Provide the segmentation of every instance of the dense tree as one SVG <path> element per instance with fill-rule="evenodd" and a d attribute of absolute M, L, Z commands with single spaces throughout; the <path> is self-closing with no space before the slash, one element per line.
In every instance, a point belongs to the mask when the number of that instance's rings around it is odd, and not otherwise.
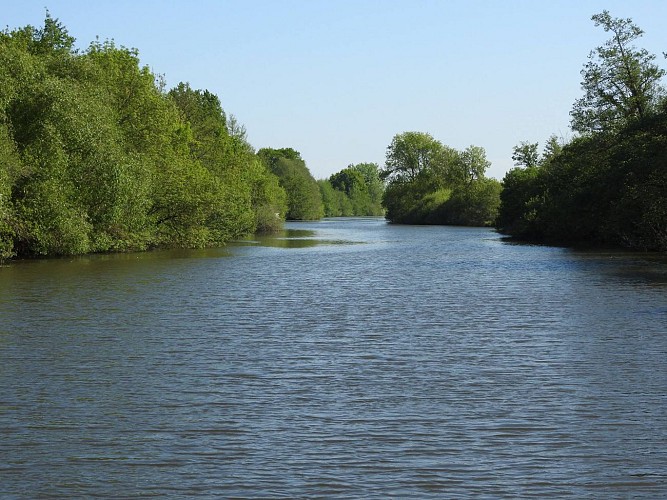
<path fill-rule="evenodd" d="M 527 166 L 514 168 L 508 171 L 504 177 L 502 183 L 503 188 L 500 194 L 500 203 L 498 216 L 496 224 L 499 229 L 506 233 L 532 239 L 539 239 L 540 233 L 537 215 L 543 200 L 543 195 L 538 182 L 539 167 L 535 164 Z"/>
<path fill-rule="evenodd" d="M 451 225 L 480 226 L 492 226 L 495 222 L 500 204 L 500 196 L 502 189 L 501 183 L 496 180 L 482 177 L 460 188 L 453 190 L 451 196 L 437 208 L 433 219 L 435 223 Z"/>
<path fill-rule="evenodd" d="M 244 128 L 235 118 L 228 120 L 216 95 L 206 90 L 194 90 L 186 83 L 181 83 L 168 93 L 179 110 L 181 118 L 188 126 L 193 138 L 189 142 L 191 153 L 217 181 L 225 189 L 216 198 L 218 210 L 209 215 L 209 226 L 224 220 L 225 227 L 235 227 L 236 234 L 254 230 L 269 231 L 279 228 L 286 213 L 286 195 L 278 183 L 278 178 L 270 172 L 255 154 L 253 149 L 246 141 Z"/>
<path fill-rule="evenodd" d="M 471 145 L 460 153 L 459 157 L 459 161 L 454 164 L 452 168 L 456 172 L 457 184 L 471 184 L 473 181 L 483 179 L 486 171 L 490 167 L 491 163 L 487 160 L 484 148 L 477 146 Z"/>
<path fill-rule="evenodd" d="M 185 83 L 166 94 L 163 82 L 139 62 L 138 51 L 115 46 L 114 42 L 93 42 L 85 52 L 74 49 L 74 41 L 62 24 L 47 14 L 43 29 L 28 27 L 0 32 L 0 260 L 13 256 L 78 254 L 88 252 L 142 249 L 158 246 L 212 246 L 257 229 L 274 229 L 280 226 L 286 211 L 285 193 L 245 139 L 244 130 L 235 120 L 229 123 L 217 96 L 207 91 L 194 91 Z"/>
<path fill-rule="evenodd" d="M 541 165 L 548 164 L 549 161 L 557 156 L 562 152 L 564 141 L 559 139 L 556 135 L 551 135 L 547 140 L 541 156 L 538 160 Z"/>
<path fill-rule="evenodd" d="M 322 179 L 317 181 L 319 186 L 323 204 L 323 213 L 325 217 L 347 217 L 356 215 L 353 210 L 352 203 L 349 198 L 344 192 L 334 188 L 329 179 Z"/>
<path fill-rule="evenodd" d="M 335 174 L 330 177 L 330 182 L 334 189 L 342 192 L 350 200 L 352 215 L 373 215 L 371 207 L 371 201 L 367 186 L 363 174 L 357 170 L 349 167 Z"/>
<path fill-rule="evenodd" d="M 16 150 L 6 125 L 0 122 L 0 262 L 14 255 L 13 240 L 15 239 L 18 229 L 17 225 L 18 223 L 12 201 L 12 188 L 15 180 L 18 176 L 21 168 L 21 163 Z"/>
<path fill-rule="evenodd" d="M 538 150 L 539 143 L 531 143 L 524 141 L 513 148 L 512 160 L 516 166 L 528 167 L 529 168 L 538 166 L 539 155 Z"/>
<path fill-rule="evenodd" d="M 384 189 L 384 184 L 380 177 L 380 169 L 376 163 L 361 163 L 354 165 L 350 165 L 346 168 L 334 174 L 327 180 L 318 181 L 324 206 L 324 214 L 329 217 L 342 216 L 378 216 L 384 213 L 382 206 L 382 197 Z"/>
<path fill-rule="evenodd" d="M 384 192 L 384 183 L 381 178 L 379 166 L 375 163 L 358 163 L 360 164 L 349 165 L 352 169 L 359 172 L 363 177 L 370 200 L 370 204 L 367 210 L 367 215 L 381 215 L 383 211 L 381 204 L 383 192 Z"/>
<path fill-rule="evenodd" d="M 415 180 L 420 173 L 428 171 L 437 160 L 442 149 L 442 144 L 429 134 L 420 132 L 404 132 L 393 137 L 391 144 L 387 147 L 385 167 L 381 172 L 381 178 L 392 181 L 402 181 L 411 182 Z"/>
<path fill-rule="evenodd" d="M 387 149 L 387 163 L 381 175 L 389 180 L 383 199 L 387 219 L 393 222 L 419 224 L 489 225 L 494 221 L 499 203 L 500 184 L 485 177 L 485 172 L 490 165 L 483 148 L 472 145 L 461 152 L 444 145 L 427 134 L 412 132 L 396 135 Z"/>
<path fill-rule="evenodd" d="M 641 119 L 654 111 L 664 94 L 660 81 L 665 72 L 654 63 L 655 55 L 650 54 L 644 49 L 636 49 L 632 44 L 644 32 L 629 19 L 612 18 L 607 10 L 592 17 L 596 27 L 601 25 L 605 32 L 610 32 L 612 36 L 605 44 L 591 52 L 582 72 L 584 96 L 577 100 L 571 113 L 573 130 L 581 133 L 617 130 L 632 120 Z"/>
<path fill-rule="evenodd" d="M 294 220 L 317 220 L 323 216 L 324 210 L 319 185 L 312 175 L 301 157 L 300 153 L 291 148 L 274 149 L 270 148 L 263 148 L 258 151 L 258 156 L 270 171 L 277 176 L 281 187 L 285 190 L 287 197 L 287 219 Z"/>
<path fill-rule="evenodd" d="M 517 167 L 505 175 L 497 225 L 503 232 L 519 238 L 561 244 L 610 245 L 645 250 L 667 251 L 667 105 L 658 81 L 664 72 L 652 64 L 653 57 L 628 45 L 642 33 L 630 20 L 612 19 L 608 12 L 593 17 L 594 21 L 613 33 L 613 38 L 595 53 L 601 60 L 588 63 L 584 71 L 584 97 L 577 102 L 573 111 L 573 127 L 581 132 L 588 132 L 564 145 L 551 136 L 538 163 L 525 161 L 525 154 L 516 154 Z M 524 143 L 515 149 L 515 153 L 523 152 Z"/>

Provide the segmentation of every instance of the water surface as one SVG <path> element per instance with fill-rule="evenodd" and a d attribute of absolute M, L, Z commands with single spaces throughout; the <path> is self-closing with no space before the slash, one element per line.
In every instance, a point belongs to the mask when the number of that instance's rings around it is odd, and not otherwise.
<path fill-rule="evenodd" d="M 157 252 L 11 263 L 0 270 L 0 483 L 7 498 L 112 496 L 291 498 L 516 498 L 520 497 L 655 498 L 667 496 L 667 259 L 656 255 L 581 251 L 511 244 L 489 229 L 393 226 L 380 219 L 334 219 L 310 223 L 290 223 L 279 236 L 248 239 L 222 249 Z"/>

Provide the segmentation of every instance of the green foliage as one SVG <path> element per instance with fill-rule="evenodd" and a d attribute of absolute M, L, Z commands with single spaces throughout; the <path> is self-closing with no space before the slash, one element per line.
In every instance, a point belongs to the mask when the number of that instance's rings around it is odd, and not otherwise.
<path fill-rule="evenodd" d="M 505 176 L 498 226 L 502 231 L 519 238 L 562 244 L 610 245 L 645 250 L 667 250 L 667 115 L 666 110 L 617 131 L 578 138 L 562 148 L 561 152 L 534 168 L 512 170 Z"/>
<path fill-rule="evenodd" d="M 480 178 L 461 188 L 454 190 L 449 198 L 445 200 L 438 206 L 433 220 L 438 224 L 475 226 L 492 226 L 496 219 L 500 203 L 501 183 L 494 179 Z"/>
<path fill-rule="evenodd" d="M 502 183 L 503 188 L 500 194 L 500 204 L 498 217 L 496 224 L 501 231 L 509 234 L 520 235 L 525 238 L 538 239 L 540 235 L 539 224 L 537 218 L 537 213 L 543 198 L 538 181 L 539 168 L 535 165 L 525 168 L 517 167 L 507 172 Z"/>
<path fill-rule="evenodd" d="M 573 111 L 573 127 L 582 132 L 590 132 L 563 146 L 553 137 L 548 141 L 543 154 L 536 164 L 529 164 L 520 153 L 526 142 L 515 149 L 515 159 L 521 167 L 509 171 L 504 179 L 497 225 L 500 230 L 518 238 L 559 244 L 608 245 L 643 250 L 667 251 L 667 115 L 667 104 L 657 80 L 665 73 L 651 63 L 653 57 L 629 44 L 643 33 L 630 20 L 613 19 L 606 11 L 592 18 L 613 34 L 612 39 L 593 53 L 599 60 L 587 63 L 584 72 L 584 97 L 577 102 Z"/>
<path fill-rule="evenodd" d="M 539 143 L 522 142 L 514 148 L 513 158 L 516 167 L 507 172 L 502 183 L 503 188 L 500 194 L 500 203 L 496 225 L 501 231 L 509 234 L 520 235 L 524 238 L 539 240 L 542 236 L 540 213 L 545 201 L 544 187 L 542 183 L 542 179 L 539 175 L 541 167 L 548 167 L 552 161 L 562 153 L 564 147 L 558 140 L 553 134 L 547 141 L 542 155 L 538 153 Z"/>
<path fill-rule="evenodd" d="M 329 217 L 350 216 L 377 216 L 383 214 L 382 199 L 384 191 L 384 184 L 380 177 L 380 169 L 376 163 L 361 163 L 356 165 L 350 165 L 346 168 L 332 175 L 329 179 L 318 181 L 323 202 L 325 216 Z"/>
<path fill-rule="evenodd" d="M 536 167 L 538 164 L 539 157 L 538 148 L 538 143 L 529 143 L 525 141 L 513 148 L 513 152 L 512 159 L 515 163 L 515 165 L 529 168 Z"/>
<path fill-rule="evenodd" d="M 385 167 L 380 174 L 383 180 L 412 182 L 416 180 L 420 173 L 429 171 L 437 160 L 442 149 L 442 144 L 429 134 L 420 132 L 404 132 L 393 137 L 391 144 L 387 147 Z"/>
<path fill-rule="evenodd" d="M 486 178 L 484 173 L 490 164 L 482 147 L 471 146 L 460 152 L 442 144 L 426 133 L 408 132 L 394 137 L 387 151 L 387 163 L 382 175 L 389 180 L 382 202 L 386 210 L 386 218 L 392 222 L 412 224 L 440 224 L 481 226 L 493 224 L 500 202 L 500 183 Z"/>
<path fill-rule="evenodd" d="M 252 187 L 251 196 L 252 204 L 255 217 L 255 230 L 262 233 L 275 232 L 281 230 L 283 226 L 283 222 L 288 210 L 287 199 L 287 195 L 284 189 L 280 186 L 278 177 L 268 171 L 265 166 L 258 157 L 254 157 L 252 161 L 248 164 L 247 174 Z"/>
<path fill-rule="evenodd" d="M 13 240 L 16 234 L 16 218 L 11 198 L 11 192 L 15 177 L 21 169 L 20 162 L 12 140 L 9 135 L 6 125 L 0 123 L 0 262 L 14 256 Z"/>
<path fill-rule="evenodd" d="M 319 186 L 323 205 L 323 212 L 325 217 L 343 217 L 355 215 L 352 210 L 352 205 L 346 194 L 342 191 L 334 189 L 331 183 L 328 179 L 322 179 L 317 181 Z"/>
<path fill-rule="evenodd" d="M 573 130 L 582 133 L 617 130 L 633 120 L 644 118 L 653 112 L 664 95 L 664 90 L 659 81 L 666 72 L 654 64 L 655 55 L 650 54 L 644 49 L 636 49 L 631 43 L 643 35 L 643 31 L 634 24 L 631 19 L 612 18 L 607 10 L 591 17 L 596 26 L 602 26 L 605 32 L 610 32 L 612 36 L 605 44 L 591 52 L 582 72 L 584 96 L 577 100 L 571 113 Z"/>
<path fill-rule="evenodd" d="M 486 153 L 483 147 L 471 145 L 460 153 L 458 162 L 454 162 L 451 168 L 456 173 L 454 185 L 469 185 L 478 180 L 484 179 L 485 172 L 489 168 L 491 164 L 486 158 Z"/>
<path fill-rule="evenodd" d="M 382 213 L 381 203 L 382 187 L 379 177 L 379 170 L 375 164 L 361 164 L 357 165 L 352 165 L 331 176 L 329 181 L 333 189 L 344 195 L 345 199 L 349 200 L 349 205 L 350 215 L 364 216 L 381 215 Z"/>
<path fill-rule="evenodd" d="M 369 205 L 366 207 L 364 215 L 382 215 L 384 211 L 381 204 L 385 186 L 381 178 L 379 166 L 375 163 L 359 163 L 349 167 L 358 172 L 363 176 L 364 181 L 369 198 Z"/>
<path fill-rule="evenodd" d="M 0 259 L 16 256 L 79 254 L 89 252 L 134 250 L 160 246 L 213 246 L 255 230 L 279 230 L 287 210 L 285 193 L 245 139 L 244 129 L 235 119 L 228 123 L 218 97 L 207 91 L 194 91 L 185 83 L 166 94 L 159 79 L 146 67 L 140 66 L 138 52 L 107 42 L 93 42 L 86 52 L 78 52 L 64 26 L 47 14 L 43 29 L 30 27 L 0 33 Z"/>
<path fill-rule="evenodd" d="M 290 220 L 318 220 L 325 214 L 319 186 L 317 182 L 312 176 L 305 163 L 298 152 L 290 148 L 277 149 L 263 148 L 258 151 L 258 156 L 269 170 L 278 177 L 279 184 L 286 191 L 288 209 L 286 218 Z"/>

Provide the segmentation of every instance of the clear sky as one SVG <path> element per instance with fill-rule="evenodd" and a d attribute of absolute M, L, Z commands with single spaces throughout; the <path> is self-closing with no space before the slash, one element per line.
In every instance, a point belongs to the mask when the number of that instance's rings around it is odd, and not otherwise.
<path fill-rule="evenodd" d="M 386 148 L 395 134 L 407 131 L 427 132 L 445 144 L 460 150 L 472 144 L 484 147 L 492 166 L 487 174 L 500 180 L 512 164 L 512 147 L 524 140 L 543 143 L 552 133 L 570 139 L 569 110 L 580 94 L 580 71 L 590 51 L 609 37 L 589 19 L 606 8 L 615 17 L 630 17 L 646 32 L 639 45 L 658 55 L 660 67 L 667 67 L 662 52 L 667 51 L 667 0 L 178 0 L 0 0 L 0 27 L 42 26 L 46 8 L 65 25 L 82 50 L 97 37 L 139 50 L 142 63 L 165 77 L 169 88 L 184 80 L 196 89 L 208 89 L 219 96 L 226 112 L 235 115 L 246 127 L 253 147 L 291 147 L 299 151 L 316 178 L 325 178 L 352 163 L 373 162 L 383 165 Z"/>

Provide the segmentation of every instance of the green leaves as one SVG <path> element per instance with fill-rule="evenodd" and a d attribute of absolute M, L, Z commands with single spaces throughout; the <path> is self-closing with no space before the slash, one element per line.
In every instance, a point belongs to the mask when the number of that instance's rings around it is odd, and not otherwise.
<path fill-rule="evenodd" d="M 537 154 L 537 144 L 522 143 L 514 149 L 513 160 L 522 167 L 511 170 L 505 176 L 497 227 L 502 231 L 519 238 L 561 244 L 612 245 L 644 250 L 667 250 L 667 120 L 667 101 L 659 80 L 666 73 L 653 63 L 655 57 L 631 44 L 644 33 L 628 19 L 615 19 L 605 11 L 592 17 L 596 26 L 600 26 L 612 36 L 604 45 L 593 50 L 582 72 L 584 96 L 576 102 L 571 114 L 573 130 L 584 134 L 564 146 L 553 136 L 548 140 L 541 158 Z"/>
<path fill-rule="evenodd" d="M 258 151 L 258 156 L 272 173 L 277 176 L 280 185 L 286 193 L 288 206 L 286 218 L 292 220 L 316 220 L 323 216 L 324 212 L 319 185 L 313 177 L 299 153 L 291 148 L 276 149 L 264 148 Z"/>
<path fill-rule="evenodd" d="M 0 33 L 0 259 L 18 255 L 65 255 L 101 251 L 121 251 L 162 246 L 195 246 L 218 245 L 260 227 L 267 230 L 279 228 L 287 211 L 284 191 L 246 142 L 243 128 L 236 120 L 229 126 L 218 97 L 207 91 L 195 91 L 183 83 L 168 94 L 163 92 L 161 80 L 139 64 L 138 50 L 115 46 L 114 42 L 94 42 L 83 54 L 72 49 L 74 41 L 59 22 L 47 15 L 43 29 L 28 28 Z"/>
<path fill-rule="evenodd" d="M 429 170 L 435 162 L 443 146 L 429 134 L 420 132 L 405 132 L 395 136 L 387 149 L 385 167 L 381 173 L 382 180 L 414 181 L 421 172 Z"/>
<path fill-rule="evenodd" d="M 393 222 L 419 224 L 490 225 L 494 221 L 499 204 L 500 183 L 485 178 L 484 174 L 490 165 L 483 148 L 473 145 L 460 152 L 442 144 L 428 134 L 416 132 L 407 132 L 395 136 L 387 150 L 387 160 L 381 176 L 389 181 L 383 197 L 383 204 L 386 209 L 386 217 Z"/>
<path fill-rule="evenodd" d="M 576 101 L 571 112 L 573 130 L 582 133 L 617 130 L 634 120 L 641 119 L 655 111 L 657 105 L 664 96 L 666 91 L 659 83 L 665 72 L 653 63 L 655 55 L 650 54 L 644 49 L 638 49 L 631 44 L 644 33 L 629 19 L 612 18 L 607 10 L 592 17 L 596 27 L 601 25 L 605 31 L 611 33 L 611 38 L 603 45 L 591 52 L 582 72 L 584 96 Z"/>
<path fill-rule="evenodd" d="M 376 163 L 361 163 L 355 165 L 351 165 L 337 173 L 332 175 L 328 180 L 319 181 L 326 216 L 376 216 L 384 213 L 381 203 L 384 190 L 384 184 L 380 178 L 380 169 Z"/>

